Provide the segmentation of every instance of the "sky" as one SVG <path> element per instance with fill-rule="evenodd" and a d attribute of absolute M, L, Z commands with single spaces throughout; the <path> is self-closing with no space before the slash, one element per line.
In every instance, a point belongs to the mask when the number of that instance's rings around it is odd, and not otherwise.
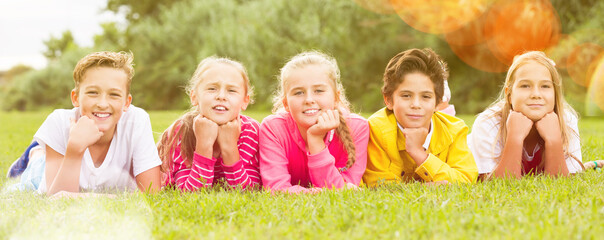
<path fill-rule="evenodd" d="M 52 36 L 59 37 L 65 30 L 71 30 L 76 43 L 81 46 L 93 46 L 93 36 L 103 32 L 100 23 L 114 21 L 124 21 L 122 17 L 103 10 L 106 5 L 107 0 L 0 0 L 0 71 L 5 71 L 18 64 L 24 64 L 38 69 L 46 66 L 46 60 L 42 54 L 45 49 L 44 42 Z"/>

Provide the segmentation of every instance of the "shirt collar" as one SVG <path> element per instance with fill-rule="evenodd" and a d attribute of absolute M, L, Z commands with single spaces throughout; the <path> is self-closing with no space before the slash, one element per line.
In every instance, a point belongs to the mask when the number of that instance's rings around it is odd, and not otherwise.
<path fill-rule="evenodd" d="M 431 139 L 433 131 L 433 121 L 431 118 L 430 125 L 428 135 L 427 135 L 425 140 L 422 146 L 424 149 L 428 150 L 428 148 L 430 144 Z M 398 127 L 401 132 L 404 128 L 398 123 L 398 121 L 396 122 Z"/>

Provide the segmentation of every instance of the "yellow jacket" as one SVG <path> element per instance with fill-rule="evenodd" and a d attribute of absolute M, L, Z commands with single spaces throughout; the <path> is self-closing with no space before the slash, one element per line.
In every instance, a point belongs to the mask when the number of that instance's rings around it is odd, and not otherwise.
<path fill-rule="evenodd" d="M 475 182 L 478 174 L 477 166 L 472 154 L 469 149 L 466 140 L 468 132 L 468 127 L 461 119 L 438 112 L 434 113 L 432 117 L 433 127 L 431 140 L 427 152 L 429 156 L 419 167 L 405 150 L 405 138 L 398 128 L 394 114 L 391 110 L 384 108 L 375 113 L 368 119 L 370 128 L 370 139 L 368 145 L 368 151 L 367 168 L 363 176 L 363 180 L 367 185 L 372 186 L 382 182 L 421 180 L 428 182 L 447 180 L 452 183 L 461 182 Z"/>

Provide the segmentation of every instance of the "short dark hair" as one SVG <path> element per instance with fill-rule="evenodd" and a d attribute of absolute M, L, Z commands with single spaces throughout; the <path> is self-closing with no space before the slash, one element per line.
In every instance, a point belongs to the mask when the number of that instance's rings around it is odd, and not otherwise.
<path fill-rule="evenodd" d="M 421 73 L 427 75 L 434 85 L 434 91 L 436 95 L 436 104 L 439 104 L 442 100 L 444 92 L 444 82 L 448 77 L 448 73 L 446 63 L 432 50 L 428 48 L 422 49 L 413 48 L 402 52 L 393 57 L 389 62 L 385 70 L 383 77 L 384 84 L 382 88 L 382 94 L 388 99 L 390 99 L 395 90 L 403 81 L 406 74 L 415 73 Z"/>

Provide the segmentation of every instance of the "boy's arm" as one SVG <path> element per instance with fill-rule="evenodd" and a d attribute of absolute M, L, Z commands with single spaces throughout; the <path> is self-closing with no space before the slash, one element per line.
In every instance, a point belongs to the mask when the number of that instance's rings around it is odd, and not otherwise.
<path fill-rule="evenodd" d="M 453 183 L 464 182 L 462 183 L 475 182 L 478 175 L 478 170 L 472 154 L 468 147 L 466 139 L 467 137 L 468 128 L 466 125 L 457 135 L 449 148 L 449 153 L 448 151 L 446 162 L 431 154 L 428 157 L 415 171 L 421 178 L 427 182 L 447 181 Z"/>
<path fill-rule="evenodd" d="M 155 166 L 157 167 L 152 168 L 141 173 L 135 177 L 136 179 L 137 185 L 140 191 L 146 193 L 155 193 L 159 191 L 160 189 L 160 166 Z"/>
<path fill-rule="evenodd" d="M 371 130 L 369 136 L 369 140 L 367 150 L 367 167 L 363 177 L 364 182 L 369 186 L 372 187 L 383 181 L 389 182 L 390 181 L 400 181 L 401 177 L 396 175 L 388 170 L 388 166 L 389 166 L 392 160 L 388 154 L 383 148 L 382 144 L 386 144 L 385 141 L 382 141 L 383 135 L 379 127 L 381 126 L 375 126 L 370 123 L 369 125 Z"/>
<path fill-rule="evenodd" d="M 85 148 L 82 150 L 74 149 L 68 145 L 65 156 L 58 153 L 48 146 L 46 146 L 46 163 L 45 168 L 46 182 L 48 187 L 47 192 L 48 197 L 60 191 L 79 192 L 79 181 L 82 159 Z"/>

